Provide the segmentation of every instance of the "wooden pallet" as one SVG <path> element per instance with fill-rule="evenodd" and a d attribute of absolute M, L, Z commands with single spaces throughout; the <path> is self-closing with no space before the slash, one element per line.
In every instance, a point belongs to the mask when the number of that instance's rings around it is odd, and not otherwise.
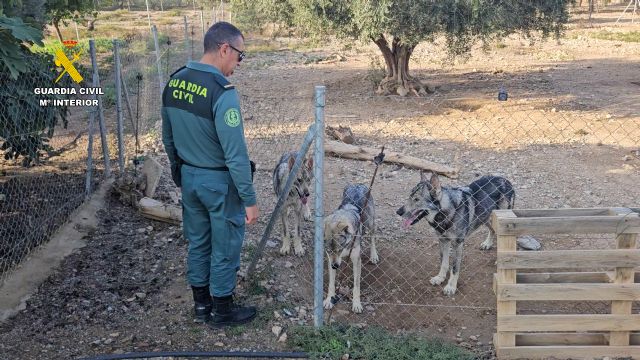
<path fill-rule="evenodd" d="M 640 275 L 633 270 L 640 265 L 640 251 L 636 245 L 637 235 L 640 231 L 640 214 L 628 208 L 596 208 L 590 209 L 526 210 L 501 210 L 493 212 L 492 223 L 498 237 L 497 272 L 494 276 L 494 289 L 497 299 L 497 333 L 493 336 L 498 359 L 590 358 L 605 357 L 629 357 L 640 358 L 640 314 L 632 314 L 632 302 L 640 300 Z M 616 248 L 608 250 L 585 249 L 581 250 L 516 251 L 516 236 L 527 234 L 608 234 L 616 234 Z M 517 301 L 563 301 L 611 301 L 611 314 L 552 315 L 544 314 L 522 315 L 516 312 Z M 553 272 L 554 269 L 604 269 L 612 270 L 599 272 Z M 517 273 L 525 269 L 536 273 Z"/>

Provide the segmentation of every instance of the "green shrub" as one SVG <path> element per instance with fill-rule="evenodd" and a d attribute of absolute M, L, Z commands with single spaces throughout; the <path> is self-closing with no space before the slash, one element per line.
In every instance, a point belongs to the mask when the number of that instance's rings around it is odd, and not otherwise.
<path fill-rule="evenodd" d="M 346 326 L 326 326 L 317 330 L 310 327 L 300 326 L 292 328 L 289 332 L 288 343 L 294 347 L 308 353 L 311 359 L 339 359 L 345 354 L 349 354 L 349 358 L 356 359 L 379 360 L 410 360 L 417 359 L 430 360 L 455 360 L 474 359 L 472 354 L 454 345 L 435 340 L 425 340 L 413 335 L 398 336 L 389 334 L 386 330 L 375 327 L 363 329 Z"/>

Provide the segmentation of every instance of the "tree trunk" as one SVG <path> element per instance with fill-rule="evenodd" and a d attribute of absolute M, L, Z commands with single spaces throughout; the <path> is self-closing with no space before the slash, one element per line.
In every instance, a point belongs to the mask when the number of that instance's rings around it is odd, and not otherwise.
<path fill-rule="evenodd" d="M 385 60 L 386 68 L 386 76 L 381 82 L 378 87 L 377 93 L 382 95 L 397 94 L 404 96 L 410 93 L 420 96 L 431 92 L 428 88 L 417 79 L 413 78 L 409 73 L 409 61 L 415 46 L 402 43 L 400 38 L 394 37 L 390 46 L 384 35 L 380 34 L 377 38 L 372 38 L 373 42 L 378 46 Z"/>
<path fill-rule="evenodd" d="M 63 38 L 60 31 L 59 26 L 59 19 L 53 19 L 52 22 L 52 24 L 56 32 L 56 34 L 58 38 L 61 43 L 63 42 Z"/>

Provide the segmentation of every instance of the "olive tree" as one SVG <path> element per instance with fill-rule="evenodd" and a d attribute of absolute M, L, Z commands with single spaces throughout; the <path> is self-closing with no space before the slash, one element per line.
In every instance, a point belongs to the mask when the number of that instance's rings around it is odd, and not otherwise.
<path fill-rule="evenodd" d="M 494 39 L 501 38 L 513 33 L 520 33 L 528 37 L 546 37 L 550 35 L 560 36 L 568 19 L 568 7 L 574 0 L 270 0 L 231 0 L 234 7 L 246 14 L 254 14 L 255 23 L 283 23 L 293 28 L 301 34 L 314 36 L 331 34 L 344 38 L 371 41 L 376 44 L 385 60 L 387 74 L 378 89 L 384 93 L 396 92 L 402 95 L 410 93 L 421 94 L 428 90 L 421 82 L 410 75 L 409 62 L 415 48 L 420 43 L 426 41 L 432 42 L 442 36 L 446 41 L 446 48 L 452 57 L 468 54 L 473 45 L 479 42 L 487 44 Z"/>

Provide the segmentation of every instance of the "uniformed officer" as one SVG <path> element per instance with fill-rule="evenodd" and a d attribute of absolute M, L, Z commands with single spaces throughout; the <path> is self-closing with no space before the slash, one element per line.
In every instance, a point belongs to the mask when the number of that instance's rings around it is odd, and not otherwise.
<path fill-rule="evenodd" d="M 233 296 L 246 224 L 253 224 L 258 216 L 255 191 L 252 182 L 251 167 L 244 135 L 238 93 L 225 77 L 231 75 L 245 56 L 243 35 L 236 27 L 226 22 L 217 22 L 207 32 L 204 39 L 204 54 L 199 62 L 190 62 L 173 74 L 164 89 L 162 110 L 163 142 L 171 164 L 172 174 L 177 185 L 182 188 L 184 234 L 189 243 L 187 266 L 187 280 L 192 287 L 195 306 L 195 322 L 206 322 L 213 327 L 240 324 L 252 320 L 256 314 L 255 307 L 244 307 L 234 304 Z"/>

